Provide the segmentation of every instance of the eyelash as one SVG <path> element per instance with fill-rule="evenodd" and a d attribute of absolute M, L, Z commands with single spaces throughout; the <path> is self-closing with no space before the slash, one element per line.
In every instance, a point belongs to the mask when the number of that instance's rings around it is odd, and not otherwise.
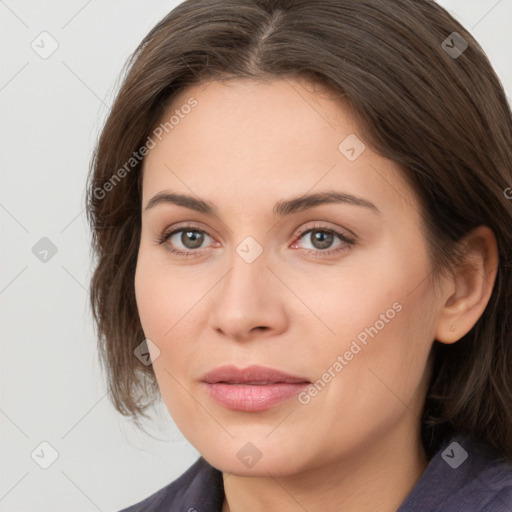
<path fill-rule="evenodd" d="M 320 250 L 310 249 L 306 249 L 307 254 L 316 256 L 325 257 L 333 255 L 349 249 L 355 242 L 355 240 L 336 230 L 322 225 L 316 225 L 299 231 L 296 237 L 296 242 L 307 234 L 314 231 L 322 232 L 334 235 L 340 238 L 343 243 L 337 246 L 333 249 Z M 201 233 L 213 238 L 207 232 L 192 225 L 186 225 L 168 232 L 165 232 L 154 241 L 159 245 L 165 244 L 170 237 L 177 233 L 188 230 L 197 233 Z M 202 250 L 191 250 L 183 251 L 175 249 L 169 246 L 167 249 L 170 253 L 179 257 L 201 257 Z M 344 248 L 343 244 L 348 244 Z"/>

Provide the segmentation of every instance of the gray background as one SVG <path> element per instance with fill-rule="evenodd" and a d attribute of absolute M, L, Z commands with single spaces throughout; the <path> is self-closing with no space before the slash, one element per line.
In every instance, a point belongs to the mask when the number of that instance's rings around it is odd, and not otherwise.
<path fill-rule="evenodd" d="M 5 512 L 116 511 L 148 496 L 180 475 L 199 455 L 178 431 L 162 403 L 153 410 L 154 421 L 146 425 L 149 436 L 137 430 L 110 405 L 96 355 L 96 344 L 88 304 L 88 283 L 91 271 L 89 236 L 84 210 L 84 184 L 93 147 L 114 95 L 123 63 L 150 28 L 179 2 L 175 1 L 32 1 L 0 0 L 0 46 L 3 56 L 0 70 L 1 136 L 0 220 L 2 233 L 0 269 L 1 345 L 1 402 L 0 415 L 2 471 L 0 485 L 0 511 Z M 512 0 L 444 0 L 439 2 L 469 29 L 487 52 L 510 98 L 512 94 L 512 31 Z M 38 52 L 50 51 L 54 39 L 59 44 L 55 52 L 44 60 L 31 46 L 33 40 Z M 52 449 L 40 444 L 46 441 L 59 455 L 46 470 L 39 466 L 51 462 Z M 52 36 L 39 36 L 44 30 Z"/>

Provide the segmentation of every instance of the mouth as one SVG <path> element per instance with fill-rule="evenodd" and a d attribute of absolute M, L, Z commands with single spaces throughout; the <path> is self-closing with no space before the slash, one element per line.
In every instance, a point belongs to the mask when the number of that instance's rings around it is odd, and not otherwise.
<path fill-rule="evenodd" d="M 202 380 L 207 383 L 212 384 L 218 383 L 233 384 L 260 385 L 282 384 L 283 383 L 290 384 L 311 383 L 307 378 L 293 375 L 272 368 L 254 365 L 241 369 L 231 365 L 219 367 L 209 372 L 203 376 Z"/>
<path fill-rule="evenodd" d="M 311 383 L 308 379 L 270 368 L 254 365 L 244 369 L 240 369 L 234 366 L 225 366 L 214 369 L 203 376 L 202 381 L 206 386 L 209 396 L 217 403 L 229 409 L 250 412 L 263 411 L 296 395 Z"/>

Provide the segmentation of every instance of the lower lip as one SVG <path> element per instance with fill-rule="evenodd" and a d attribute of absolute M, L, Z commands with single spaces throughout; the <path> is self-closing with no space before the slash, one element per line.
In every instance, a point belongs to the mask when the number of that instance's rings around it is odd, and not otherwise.
<path fill-rule="evenodd" d="M 280 383 L 264 385 L 250 385 L 217 383 L 205 383 L 209 394 L 212 399 L 229 409 L 252 412 L 265 410 L 281 402 L 299 394 L 302 390 L 308 387 L 311 383 Z"/>

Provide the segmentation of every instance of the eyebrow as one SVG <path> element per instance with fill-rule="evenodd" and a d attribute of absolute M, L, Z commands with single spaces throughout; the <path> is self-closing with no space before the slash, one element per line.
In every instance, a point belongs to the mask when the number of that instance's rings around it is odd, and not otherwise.
<path fill-rule="evenodd" d="M 348 204 L 367 208 L 377 214 L 382 213 L 375 204 L 365 199 L 346 193 L 334 191 L 325 191 L 280 201 L 275 204 L 273 210 L 273 215 L 281 217 L 309 209 L 324 204 L 330 204 L 337 203 Z M 208 215 L 219 216 L 215 207 L 211 202 L 203 200 L 187 195 L 174 193 L 166 191 L 163 191 L 158 193 L 148 201 L 144 211 L 151 209 L 160 204 L 170 203 L 203 213 Z"/>

